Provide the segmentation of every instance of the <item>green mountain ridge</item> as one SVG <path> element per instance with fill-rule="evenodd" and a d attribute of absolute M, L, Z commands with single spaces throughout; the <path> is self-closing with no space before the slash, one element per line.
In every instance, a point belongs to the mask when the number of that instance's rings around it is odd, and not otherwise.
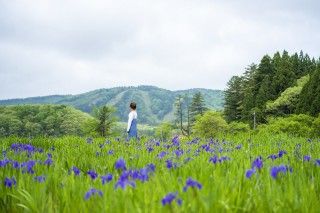
<path fill-rule="evenodd" d="M 76 95 L 54 95 L 38 97 L 34 97 L 18 99 L 0 100 L 0 105 L 38 104 L 60 104 L 69 105 L 85 112 L 90 113 L 95 106 L 110 105 L 117 107 L 117 115 L 121 121 L 126 121 L 128 112 L 129 111 L 128 106 L 131 101 L 135 101 L 138 105 L 139 120 L 141 123 L 152 124 L 156 124 L 166 120 L 168 121 L 173 120 L 174 112 L 174 102 L 177 95 L 189 94 L 191 96 L 197 92 L 201 92 L 204 97 L 207 108 L 219 110 L 223 109 L 224 101 L 224 92 L 221 90 L 216 90 L 197 88 L 173 91 L 152 86 L 138 86 L 136 87 L 130 86 L 128 87 L 117 87 L 106 89 L 99 89 Z"/>

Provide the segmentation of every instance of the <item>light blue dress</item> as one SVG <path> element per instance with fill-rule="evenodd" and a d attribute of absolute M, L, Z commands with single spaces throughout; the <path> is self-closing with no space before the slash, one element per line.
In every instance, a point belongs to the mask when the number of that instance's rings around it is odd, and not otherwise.
<path fill-rule="evenodd" d="M 133 138 L 137 139 L 138 138 L 137 129 L 137 119 L 133 119 L 131 123 L 131 124 L 128 134 L 128 138 L 129 140 Z"/>

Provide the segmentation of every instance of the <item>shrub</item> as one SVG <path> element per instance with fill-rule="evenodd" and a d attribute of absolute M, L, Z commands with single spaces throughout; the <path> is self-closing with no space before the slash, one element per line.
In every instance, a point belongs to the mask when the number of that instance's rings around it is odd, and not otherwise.
<path fill-rule="evenodd" d="M 315 137 L 320 137 L 320 113 L 319 116 L 316 118 L 314 120 L 312 124 L 312 136 Z"/>
<path fill-rule="evenodd" d="M 200 115 L 196 117 L 196 120 L 194 124 L 193 129 L 195 135 L 198 136 L 206 138 L 211 138 L 216 137 L 219 133 L 223 133 L 227 131 L 228 127 L 227 123 L 222 116 L 222 114 L 218 112 L 212 111 L 207 111 L 202 116 Z"/>
<path fill-rule="evenodd" d="M 164 141 L 170 138 L 172 134 L 173 126 L 169 123 L 165 122 L 161 124 L 156 128 L 155 132 L 155 136 L 161 140 Z"/>
<path fill-rule="evenodd" d="M 312 126 L 314 118 L 308 115 L 300 114 L 298 115 L 291 115 L 287 117 L 270 118 L 268 124 L 263 128 L 267 128 L 270 132 L 277 133 L 286 133 L 290 135 L 297 136 L 306 137 L 310 137 L 312 133 Z"/>
<path fill-rule="evenodd" d="M 241 122 L 231 122 L 229 125 L 229 132 L 232 133 L 236 133 L 247 132 L 251 129 L 250 128 L 249 124 L 248 124 Z"/>

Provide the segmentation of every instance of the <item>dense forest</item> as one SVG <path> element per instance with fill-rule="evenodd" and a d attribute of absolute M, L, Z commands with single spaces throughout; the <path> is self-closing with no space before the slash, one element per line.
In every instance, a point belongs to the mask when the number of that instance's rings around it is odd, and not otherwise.
<path fill-rule="evenodd" d="M 34 104 L 61 104 L 71 106 L 84 112 L 91 113 L 95 107 L 99 107 L 107 105 L 114 106 L 116 110 L 116 115 L 120 121 L 126 121 L 128 116 L 129 104 L 132 100 L 138 103 L 139 120 L 140 123 L 155 125 L 163 121 L 174 121 L 174 105 L 176 97 L 180 95 L 187 95 L 191 96 L 198 92 L 201 92 L 204 98 L 205 103 L 208 108 L 222 111 L 224 102 L 224 96 L 223 91 L 219 90 L 201 89 L 193 89 L 174 91 L 167 90 L 152 86 L 139 86 L 137 87 L 118 87 L 107 89 L 100 89 L 78 95 L 52 96 L 37 97 L 21 99 L 0 100 L 0 105 Z"/>
<path fill-rule="evenodd" d="M 23 106 L 0 106 L 0 136 L 8 136 L 13 135 L 22 136 L 26 136 L 26 137 L 39 135 L 48 136 L 73 135 L 83 135 L 83 124 L 92 118 L 87 114 L 73 108 L 73 107 L 62 105 L 25 105 Z"/>
<path fill-rule="evenodd" d="M 313 116 L 317 116 L 320 112 L 320 60 L 312 58 L 302 52 L 289 55 L 287 51 L 283 51 L 283 53 L 276 52 L 272 57 L 268 55 L 263 56 L 259 64 L 252 64 L 247 67 L 243 75 L 239 76 L 234 76 L 229 80 L 225 94 L 225 110 L 224 108 L 225 117 L 228 122 L 237 121 L 245 122 L 253 125 L 254 116 L 257 124 L 262 124 L 267 123 L 270 118 L 278 116 L 286 116 L 294 114 L 305 114 Z"/>

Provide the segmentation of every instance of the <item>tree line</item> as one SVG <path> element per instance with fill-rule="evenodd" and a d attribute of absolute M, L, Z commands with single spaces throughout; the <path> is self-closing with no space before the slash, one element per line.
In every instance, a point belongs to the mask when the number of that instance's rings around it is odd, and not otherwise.
<path fill-rule="evenodd" d="M 252 64 L 247 67 L 242 75 L 232 77 L 227 84 L 227 88 L 225 92 L 225 103 L 224 114 L 227 122 L 238 121 L 249 123 L 253 126 L 253 117 L 255 116 L 256 122 L 259 124 L 267 123 L 269 117 L 278 116 L 286 116 L 292 114 L 304 113 L 315 116 L 320 112 L 320 59 L 317 60 L 302 52 L 289 55 L 287 51 L 283 51 L 282 53 L 276 52 L 272 57 L 268 55 L 263 56 L 259 64 Z"/>

